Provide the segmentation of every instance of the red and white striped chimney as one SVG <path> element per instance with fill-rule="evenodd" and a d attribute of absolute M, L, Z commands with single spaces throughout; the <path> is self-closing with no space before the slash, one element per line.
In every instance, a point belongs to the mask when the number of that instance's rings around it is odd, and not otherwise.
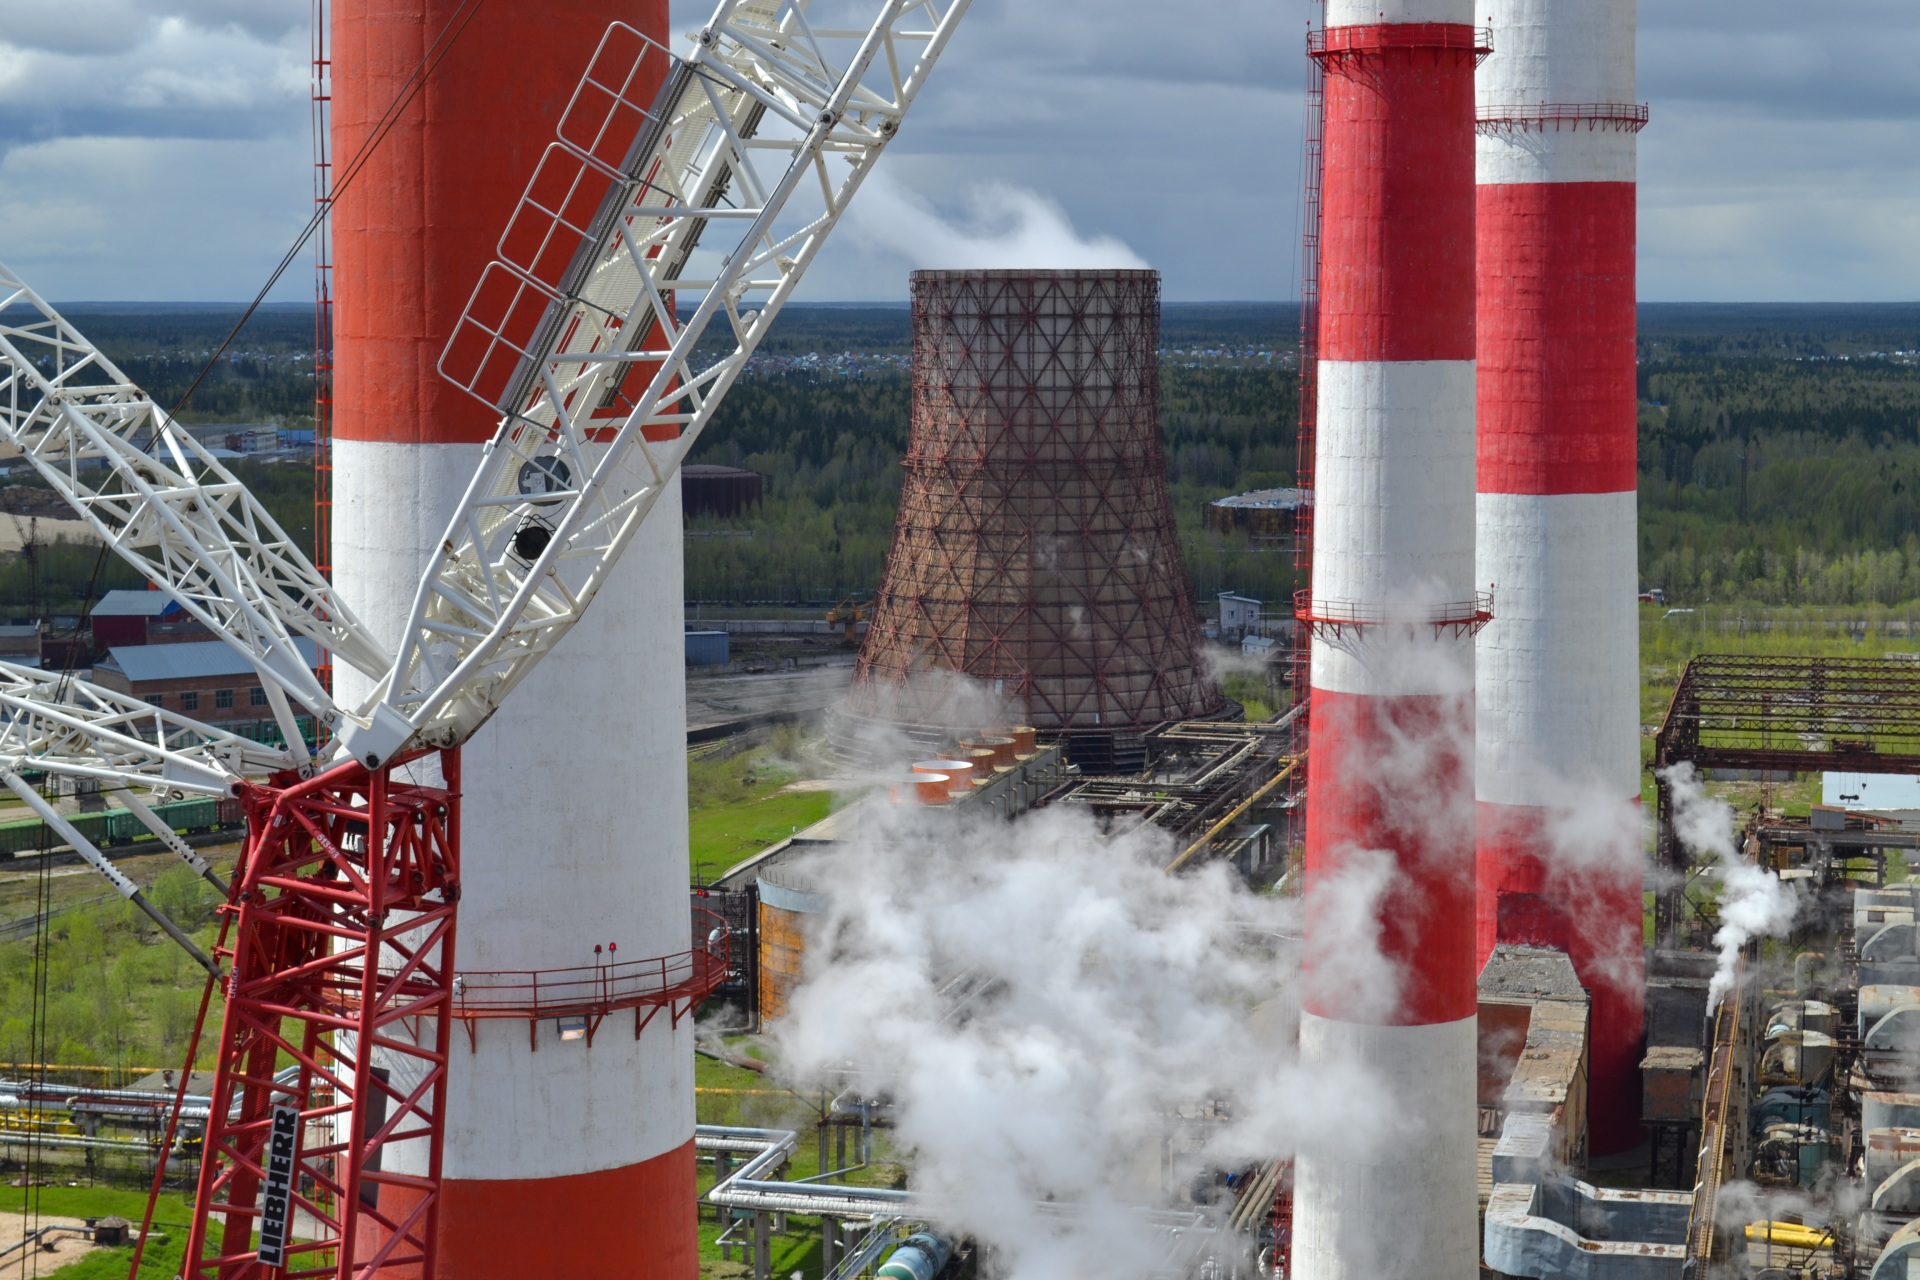
<path fill-rule="evenodd" d="M 445 0 L 334 0 L 334 156 L 354 157 L 429 54 L 448 50 L 333 212 L 337 292 L 334 580 L 391 645 L 399 640 L 414 594 L 498 419 L 437 374 L 436 363 L 608 23 L 621 19 L 660 41 L 668 36 L 668 0 L 561 0 L 476 7 Z M 465 749 L 459 961 L 462 973 L 576 969 L 596 964 L 596 943 L 635 960 L 686 952 L 689 940 L 679 489 L 669 484 L 587 617 Z M 552 1017 L 455 1029 L 446 1108 L 438 1270 L 439 1280 L 693 1280 L 698 1272 L 691 1021 L 658 1016 L 632 1032 L 616 1018 L 593 1040 L 563 1040 Z M 346 706 L 365 697 L 367 681 L 342 668 L 337 679 Z M 425 1153 L 400 1147 L 393 1159 L 409 1173 Z"/>
<path fill-rule="evenodd" d="M 1639 795 L 1635 361 L 1636 133 L 1646 117 L 1635 104 L 1635 0 L 1486 0 L 1496 49 L 1477 75 L 1479 305 L 1478 580 L 1497 584 L 1499 614 L 1478 639 L 1479 955 L 1483 962 L 1497 941 L 1551 945 L 1567 951 L 1591 996 L 1590 1148 L 1598 1155 L 1638 1145 L 1643 993 L 1641 848 L 1634 806 Z"/>
<path fill-rule="evenodd" d="M 1313 597 L 1299 611 L 1312 627 L 1312 752 L 1306 835 L 1307 987 L 1301 1039 L 1304 1060 L 1335 1077 L 1367 1081 L 1394 1118 L 1396 1141 L 1380 1153 L 1303 1151 L 1297 1166 L 1293 1275 L 1308 1280 L 1415 1275 L 1463 1280 L 1476 1276 L 1476 1009 L 1473 940 L 1472 632 L 1484 607 L 1474 593 L 1474 304 L 1473 75 L 1478 45 L 1468 0 L 1328 0 L 1322 59 L 1325 71 L 1324 186 Z"/>

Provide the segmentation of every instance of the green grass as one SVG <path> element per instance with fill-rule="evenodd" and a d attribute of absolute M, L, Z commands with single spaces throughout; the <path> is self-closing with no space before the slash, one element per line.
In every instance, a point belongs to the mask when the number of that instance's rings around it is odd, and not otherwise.
<path fill-rule="evenodd" d="M 821 1173 L 816 1123 L 829 1095 L 787 1092 L 763 1075 L 700 1056 L 695 1061 L 696 1107 L 700 1123 L 795 1129 L 801 1137 L 786 1176 L 789 1181 Z M 736 1249 L 731 1261 L 722 1261 L 717 1240 L 727 1223 L 718 1210 L 703 1200 L 715 1181 L 713 1164 L 703 1157 L 698 1177 L 700 1269 L 705 1280 L 733 1280 L 746 1274 L 745 1253 Z M 773 1275 L 784 1278 L 798 1272 L 807 1280 L 818 1280 L 822 1273 L 822 1252 L 818 1221 L 794 1216 L 787 1220 L 787 1232 L 770 1238 Z M 883 1130 L 875 1134 L 873 1166 L 853 1172 L 844 1181 L 854 1185 L 893 1185 L 898 1168 Z M 849 1160 L 853 1160 L 854 1134 L 848 1134 Z"/>
<path fill-rule="evenodd" d="M 690 871 L 695 882 L 711 881 L 735 864 L 827 816 L 838 804 L 834 792 L 785 790 L 805 773 L 814 773 L 802 761 L 804 744 L 796 733 L 784 730 L 763 746 L 725 760 L 694 760 L 689 763 Z"/>
<path fill-rule="evenodd" d="M 832 811 L 834 796 L 828 792 L 782 792 L 772 787 L 756 795 L 745 796 L 735 802 L 690 815 L 690 867 L 695 880 L 711 881 L 735 864 L 827 816 Z"/>
<path fill-rule="evenodd" d="M 117 1215 L 138 1226 L 146 1211 L 147 1192 L 121 1189 L 48 1186 L 33 1189 L 0 1187 L 0 1211 L 19 1213 L 32 1207 L 36 1197 L 42 1217 L 74 1219 Z M 155 1212 L 155 1231 L 166 1238 L 150 1244 L 142 1261 L 140 1276 L 174 1278 L 181 1266 L 191 1209 L 191 1199 L 180 1192 L 165 1192 Z M 133 1249 L 97 1249 L 47 1275 L 50 1280 L 127 1280 Z"/>

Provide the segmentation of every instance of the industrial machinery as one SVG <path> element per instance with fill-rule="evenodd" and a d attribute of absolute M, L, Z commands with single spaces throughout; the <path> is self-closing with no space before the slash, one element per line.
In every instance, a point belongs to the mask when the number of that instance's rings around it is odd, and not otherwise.
<path fill-rule="evenodd" d="M 830 625 L 843 625 L 843 646 L 849 649 L 858 648 L 858 624 L 868 620 L 872 605 L 870 600 L 862 599 L 857 595 L 850 595 L 830 609 L 824 619 Z"/>
<path fill-rule="evenodd" d="M 900 124 L 967 7 L 969 0 L 883 0 L 870 26 L 830 30 L 808 22 L 809 0 L 724 0 L 683 60 L 623 24 L 609 29 L 441 361 L 441 372 L 502 417 L 394 648 L 388 650 L 232 474 L 15 274 L 0 266 L 0 434 L 119 553 L 254 666 L 285 745 L 262 745 L 64 676 L 9 667 L 0 673 L 0 779 L 136 903 L 139 891 L 21 777 L 29 768 L 123 787 L 126 809 L 191 861 L 197 858 L 136 794 L 238 796 L 250 827 L 214 956 L 197 955 L 228 996 L 185 1277 L 433 1275 L 447 1055 L 454 1020 L 518 1015 L 511 993 L 491 988 L 484 1009 L 464 992 L 454 964 L 460 882 L 459 749 L 580 619 Z M 594 1006 L 682 1016 L 725 974 L 724 936 Z M 338 704 L 301 651 L 304 638 L 373 685 L 359 705 Z M 322 729 L 317 755 L 299 732 L 302 713 Z"/>

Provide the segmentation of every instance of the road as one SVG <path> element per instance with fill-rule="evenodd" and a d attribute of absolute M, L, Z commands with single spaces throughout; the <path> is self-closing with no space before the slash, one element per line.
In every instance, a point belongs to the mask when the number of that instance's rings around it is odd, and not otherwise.
<path fill-rule="evenodd" d="M 711 676 L 689 674 L 687 681 L 687 727 L 693 731 L 773 713 L 809 714 L 822 711 L 845 696 L 851 682 L 853 670 L 851 657 L 841 664 L 764 673 Z"/>

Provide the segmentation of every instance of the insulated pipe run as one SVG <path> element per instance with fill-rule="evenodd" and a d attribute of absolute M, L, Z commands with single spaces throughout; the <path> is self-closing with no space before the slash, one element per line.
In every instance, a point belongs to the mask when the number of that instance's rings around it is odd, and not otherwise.
<path fill-rule="evenodd" d="M 701 1151 L 751 1151 L 755 1156 L 708 1192 L 707 1201 L 722 1207 L 847 1218 L 895 1217 L 907 1209 L 913 1197 L 906 1191 L 827 1184 L 778 1181 L 762 1177 L 783 1165 L 797 1146 L 797 1132 L 701 1125 L 696 1128 L 695 1147 Z"/>
<path fill-rule="evenodd" d="M 1328 0 L 1322 59 L 1325 72 L 1324 183 L 1313 598 L 1300 612 L 1311 631 L 1312 762 L 1307 803 L 1303 1063 L 1332 1081 L 1366 1080 L 1368 1092 L 1391 1100 L 1397 1125 L 1384 1150 L 1304 1148 L 1297 1159 L 1292 1275 L 1303 1280 L 1370 1280 L 1391 1275 L 1471 1280 L 1477 1275 L 1475 974 L 1473 960 L 1472 630 L 1485 615 L 1474 572 L 1474 291 L 1473 70 L 1480 43 L 1469 0 Z"/>
<path fill-rule="evenodd" d="M 1478 640 L 1478 875 L 1475 949 L 1482 965 L 1497 941 L 1566 950 L 1591 997 L 1589 1141 L 1595 1155 L 1638 1145 L 1643 994 L 1636 506 L 1635 136 L 1645 116 L 1635 103 L 1635 0 L 1488 0 L 1496 50 L 1478 72 L 1478 579 L 1498 583 L 1500 608 Z"/>

